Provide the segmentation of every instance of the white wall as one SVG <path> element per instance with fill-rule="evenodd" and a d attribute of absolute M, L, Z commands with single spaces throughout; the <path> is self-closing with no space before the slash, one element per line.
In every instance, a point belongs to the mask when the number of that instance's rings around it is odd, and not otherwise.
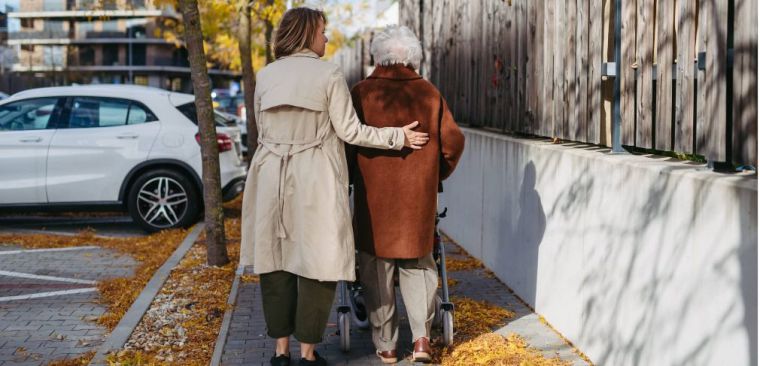
<path fill-rule="evenodd" d="M 716 174 L 696 165 L 658 157 L 610 155 L 594 147 L 554 145 L 544 140 L 518 139 L 465 128 L 466 148 L 456 172 L 445 184 L 441 203 L 449 208 L 449 216 L 441 223 L 443 230 L 496 273 L 512 289 L 598 365 L 757 365 L 757 176 Z"/>

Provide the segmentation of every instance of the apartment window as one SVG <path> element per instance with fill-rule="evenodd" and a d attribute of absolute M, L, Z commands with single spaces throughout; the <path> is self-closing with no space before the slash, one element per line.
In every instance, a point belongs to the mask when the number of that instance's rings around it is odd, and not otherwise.
<path fill-rule="evenodd" d="M 20 19 L 20 24 L 22 28 L 34 28 L 34 19 L 25 18 L 21 18 L 23 19 Z"/>
<path fill-rule="evenodd" d="M 93 66 L 95 63 L 95 49 L 91 46 L 81 46 L 78 48 L 79 62 L 79 66 Z"/>
<path fill-rule="evenodd" d="M 133 38 L 145 38 L 146 34 L 146 27 L 141 25 L 136 25 L 128 28 L 128 37 Z"/>
<path fill-rule="evenodd" d="M 183 47 L 179 47 L 181 48 L 176 48 L 173 52 L 173 65 L 176 66 L 180 66 L 187 67 L 189 66 L 188 55 L 187 49 Z"/>
<path fill-rule="evenodd" d="M 90 37 L 90 33 L 94 31 L 94 26 L 93 22 L 77 22 L 76 25 L 77 33 L 77 37 L 82 38 L 88 38 Z"/>
<path fill-rule="evenodd" d="M 103 55 L 103 65 L 107 66 L 118 65 L 119 63 L 119 46 L 115 44 L 104 44 L 102 48 Z"/>
<path fill-rule="evenodd" d="M 45 20 L 43 24 L 44 29 L 48 31 L 63 31 L 63 26 L 64 22 L 63 21 L 53 20 Z"/>
<path fill-rule="evenodd" d="M 43 10 L 46 11 L 61 11 L 66 10 L 66 1 L 64 0 L 44 0 L 43 3 Z"/>
<path fill-rule="evenodd" d="M 118 21 L 116 20 L 108 20 L 102 22 L 102 28 L 104 32 L 113 32 L 118 31 Z"/>
<path fill-rule="evenodd" d="M 180 91 L 182 88 L 182 79 L 180 78 L 175 78 L 171 80 L 171 83 L 170 90 L 175 91 Z"/>
<path fill-rule="evenodd" d="M 138 76 L 134 76 L 134 83 L 135 85 L 139 85 L 148 86 L 149 80 L 148 76 L 140 75 L 136 75 Z"/>
<path fill-rule="evenodd" d="M 146 44 L 132 44 L 132 60 L 131 65 L 146 65 Z"/>
<path fill-rule="evenodd" d="M 116 10 L 118 9 L 118 5 L 116 0 L 100 0 L 100 4 L 103 10 Z"/>
<path fill-rule="evenodd" d="M 49 66 L 55 67 L 59 67 L 64 66 L 64 48 L 61 46 L 43 46 L 43 64 Z"/>

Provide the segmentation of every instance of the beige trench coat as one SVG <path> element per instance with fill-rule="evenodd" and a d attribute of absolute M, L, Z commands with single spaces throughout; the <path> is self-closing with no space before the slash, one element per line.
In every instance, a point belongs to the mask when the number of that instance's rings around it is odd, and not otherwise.
<path fill-rule="evenodd" d="M 243 199 L 241 252 L 241 267 L 253 265 L 253 272 L 259 274 L 282 270 L 319 281 L 355 280 L 355 252 L 348 198 L 348 173 L 344 147 L 344 143 L 373 148 L 402 150 L 404 141 L 404 134 L 401 128 L 374 128 L 361 124 L 354 110 L 346 82 L 337 65 L 321 60 L 310 49 L 277 60 L 258 72 L 255 94 L 255 113 L 259 136 L 259 145 L 255 152 L 248 174 Z"/>

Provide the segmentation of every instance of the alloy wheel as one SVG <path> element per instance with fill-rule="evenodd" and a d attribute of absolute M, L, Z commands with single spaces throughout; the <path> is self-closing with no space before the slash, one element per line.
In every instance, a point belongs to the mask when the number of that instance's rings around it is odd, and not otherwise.
<path fill-rule="evenodd" d="M 150 225 L 157 228 L 167 228 L 176 225 L 183 217 L 187 211 L 188 203 L 188 196 L 186 191 L 178 181 L 168 177 L 156 177 L 149 180 L 141 186 L 137 196 L 137 208 L 141 218 Z"/>

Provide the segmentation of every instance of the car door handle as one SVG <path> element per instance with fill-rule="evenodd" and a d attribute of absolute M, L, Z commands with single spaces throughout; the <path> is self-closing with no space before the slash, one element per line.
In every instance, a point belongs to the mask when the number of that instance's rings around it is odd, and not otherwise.
<path fill-rule="evenodd" d="M 29 143 L 34 142 L 38 142 L 42 141 L 42 138 L 40 137 L 30 137 L 26 138 L 22 138 L 18 140 L 21 142 Z"/>
<path fill-rule="evenodd" d="M 134 139 L 138 138 L 138 135 L 134 134 L 125 134 L 121 135 L 118 135 L 117 138 L 120 139 Z"/>

